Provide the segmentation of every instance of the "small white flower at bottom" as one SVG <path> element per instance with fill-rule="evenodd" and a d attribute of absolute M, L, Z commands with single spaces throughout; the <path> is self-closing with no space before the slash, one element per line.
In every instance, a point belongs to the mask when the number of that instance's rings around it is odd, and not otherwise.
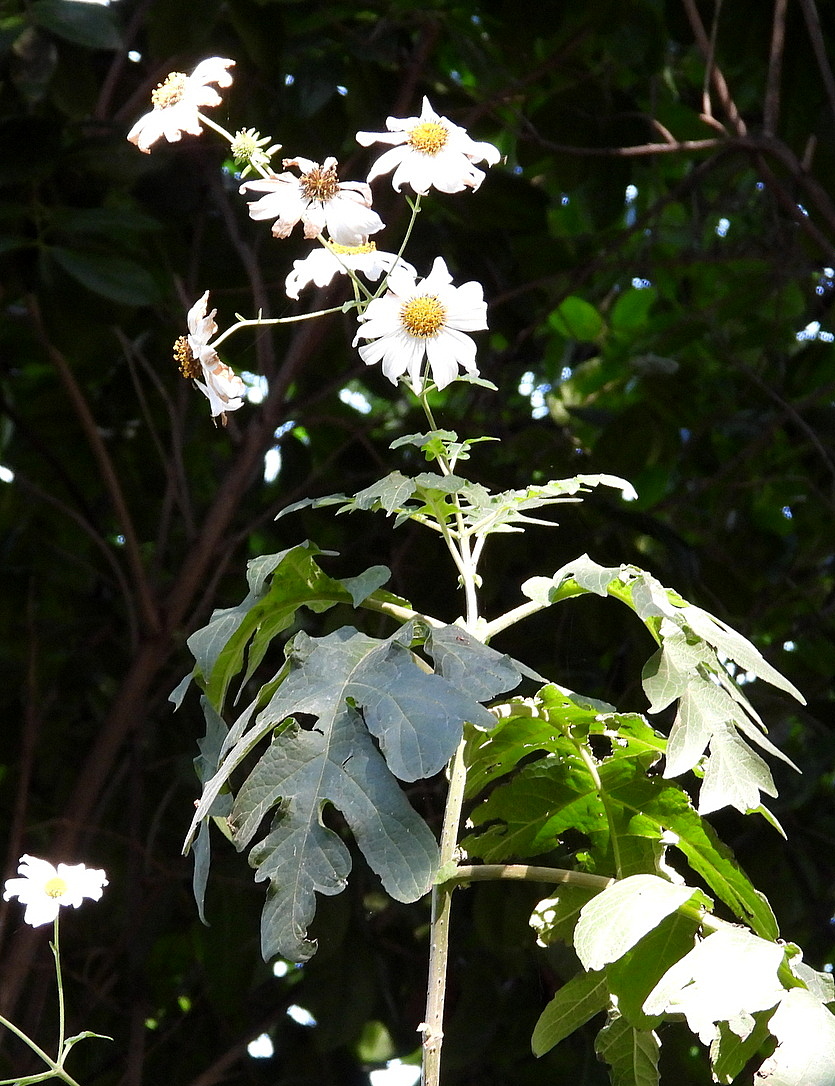
<path fill-rule="evenodd" d="M 188 312 L 187 319 L 189 334 L 178 339 L 174 346 L 174 355 L 183 376 L 194 381 L 197 387 L 209 399 L 212 418 L 220 417 L 222 424 L 226 425 L 226 413 L 238 409 L 243 405 L 246 386 L 240 377 L 228 366 L 221 362 L 210 341 L 218 329 L 214 318 L 216 309 L 207 314 L 209 291 L 206 291 Z"/>
<path fill-rule="evenodd" d="M 22 877 L 9 879 L 5 883 L 3 896 L 6 901 L 16 896 L 25 907 L 24 922 L 34 927 L 54 921 L 61 906 L 79 907 L 85 897 L 94 900 L 99 900 L 108 881 L 103 870 L 91 869 L 82 864 L 70 865 L 59 863 L 56 867 L 47 861 L 24 854 L 19 863 L 18 873 Z"/>
<path fill-rule="evenodd" d="M 286 278 L 285 285 L 286 293 L 290 298 L 297 299 L 301 290 L 312 283 L 319 287 L 326 287 L 337 274 L 347 274 L 348 270 L 360 273 L 371 281 L 376 281 L 396 267 L 415 276 L 417 271 L 410 264 L 395 254 L 377 250 L 374 241 L 362 245 L 342 246 L 335 243 L 314 249 L 306 258 L 293 261 L 293 269 Z"/>
<path fill-rule="evenodd" d="M 209 84 L 214 83 L 223 88 L 231 85 L 232 77 L 227 69 L 235 64 L 235 60 L 213 57 L 200 62 L 190 76 L 179 72 L 170 73 L 166 78 L 151 94 L 153 109 L 138 120 L 131 129 L 127 138 L 145 153 L 150 153 L 151 145 L 164 136 L 169 143 L 179 141 L 183 132 L 200 136 L 202 129 L 198 114 L 201 107 L 214 107 L 222 102 L 221 96 Z"/>
<path fill-rule="evenodd" d="M 475 343 L 465 332 L 487 329 L 486 306 L 481 285 L 473 280 L 455 288 L 443 258 L 437 257 L 429 275 L 419 282 L 409 273 L 396 269 L 389 276 L 387 294 L 372 301 L 360 318 L 362 322 L 353 341 L 355 347 L 361 338 L 374 341 L 359 347 L 359 352 L 367 366 L 381 362 L 384 375 L 394 384 L 406 373 L 413 391 L 419 395 L 425 384 L 424 359 L 428 361 L 431 377 L 438 389 L 442 389 L 458 377 L 459 365 L 471 375 L 477 375 Z"/>

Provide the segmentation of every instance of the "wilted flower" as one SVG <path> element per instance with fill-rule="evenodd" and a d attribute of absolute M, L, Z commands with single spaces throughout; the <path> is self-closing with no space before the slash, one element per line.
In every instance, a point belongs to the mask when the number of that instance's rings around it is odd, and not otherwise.
<path fill-rule="evenodd" d="M 271 136 L 261 137 L 259 132 L 253 129 L 242 129 L 237 132 L 230 146 L 231 152 L 236 164 L 245 166 L 240 177 L 244 177 L 254 170 L 265 169 L 269 167 L 271 157 L 283 146 L 277 143 L 267 147 L 270 142 Z"/>
<path fill-rule="evenodd" d="M 283 166 L 296 166 L 302 172 L 299 177 L 287 172 L 264 179 L 247 182 L 239 189 L 242 193 L 249 190 L 266 194 L 249 204 L 250 216 L 256 220 L 274 219 L 273 236 L 286 238 L 298 222 L 303 221 L 305 238 L 315 238 L 327 229 L 330 238 L 339 244 L 351 246 L 363 244 L 369 235 L 382 229 L 384 223 L 371 208 L 371 190 L 365 182 L 338 182 L 336 158 L 328 158 L 322 165 L 302 157 L 294 159 L 283 159 Z"/>
<path fill-rule="evenodd" d="M 429 275 L 419 283 L 411 273 L 396 268 L 389 276 L 387 294 L 370 302 L 361 318 L 362 322 L 354 340 L 355 347 L 361 338 L 376 341 L 359 347 L 359 353 L 368 366 L 382 361 L 383 374 L 394 384 L 407 372 L 411 386 L 417 394 L 423 387 L 423 363 L 426 356 L 435 385 L 441 390 L 457 377 L 459 365 L 472 375 L 479 373 L 475 364 L 476 344 L 465 332 L 487 328 L 486 306 L 481 285 L 473 280 L 455 288 L 443 259 L 438 256 Z"/>
<path fill-rule="evenodd" d="M 226 425 L 226 412 L 237 410 L 242 406 L 246 387 L 241 378 L 228 366 L 221 362 L 210 341 L 217 331 L 217 325 L 214 319 L 216 309 L 206 314 L 209 292 L 207 290 L 188 312 L 187 318 L 189 334 L 178 339 L 174 346 L 174 356 L 184 377 L 192 379 L 203 394 L 209 399 L 212 417 L 221 417 L 222 424 Z"/>
<path fill-rule="evenodd" d="M 213 57 L 200 62 L 190 76 L 176 71 L 170 74 L 151 94 L 153 110 L 139 119 L 132 128 L 127 138 L 145 153 L 150 153 L 150 146 L 163 136 L 170 142 L 179 141 L 183 132 L 199 136 L 202 130 L 198 114 L 201 107 L 211 107 L 219 105 L 223 99 L 210 84 L 214 83 L 221 87 L 229 87 L 233 79 L 227 69 L 235 64 L 235 60 Z"/>
<path fill-rule="evenodd" d="M 357 132 L 357 141 L 364 147 L 376 142 L 395 144 L 375 162 L 368 177 L 368 182 L 393 170 L 392 185 L 398 192 L 407 183 L 416 193 L 424 194 L 432 187 L 447 193 L 459 192 L 466 188 L 478 189 L 485 174 L 473 164 L 482 160 L 493 166 L 500 160 L 500 152 L 490 143 L 473 141 L 464 129 L 436 113 L 424 96 L 421 116 L 402 119 L 389 117 L 385 123 L 389 131 L 384 133 Z"/>
<path fill-rule="evenodd" d="M 79 907 L 85 897 L 99 901 L 108 882 L 104 870 L 88 869 L 83 864 L 71 865 L 59 863 L 56 867 L 44 860 L 25 854 L 20 860 L 18 872 L 21 877 L 9 879 L 5 883 L 3 896 L 6 901 L 16 896 L 25 907 L 24 921 L 32 926 L 39 926 L 55 920 L 61 906 Z"/>
<path fill-rule="evenodd" d="M 293 261 L 293 269 L 286 278 L 285 287 L 288 296 L 297 299 L 302 289 L 312 283 L 319 287 L 326 287 L 336 274 L 347 274 L 348 270 L 359 272 L 374 282 L 397 266 L 415 277 L 415 269 L 396 254 L 377 250 L 374 242 L 370 241 L 362 245 L 348 246 L 334 243 L 314 249 L 306 258 Z"/>

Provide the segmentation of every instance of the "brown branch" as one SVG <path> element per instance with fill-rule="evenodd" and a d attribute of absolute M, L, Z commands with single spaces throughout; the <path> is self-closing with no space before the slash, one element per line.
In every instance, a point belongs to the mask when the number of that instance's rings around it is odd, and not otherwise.
<path fill-rule="evenodd" d="M 125 540 L 124 548 L 142 620 L 150 631 L 159 630 L 159 617 L 147 577 L 132 519 L 116 472 L 89 406 L 63 353 L 52 343 L 44 323 L 37 300 L 31 294 L 26 302 L 38 340 L 61 378 L 88 444 L 99 469 L 105 488 L 110 500 L 118 527 Z"/>
<path fill-rule="evenodd" d="M 820 21 L 815 0 L 800 0 L 810 39 L 826 93 L 830 110 L 835 119 L 835 78 L 827 54 L 827 48 L 824 40 Z"/>
<path fill-rule="evenodd" d="M 22 855 L 30 785 L 32 778 L 38 738 L 41 730 L 42 714 L 39 708 L 40 696 L 38 676 L 38 644 L 35 611 L 34 585 L 30 584 L 26 609 L 26 621 L 27 661 L 23 715 L 20 749 L 18 760 L 17 779 L 7 843 L 5 871 L 16 871 L 18 859 Z M 11 907 L 6 900 L 0 904 L 0 939 L 1 943 Z"/>
<path fill-rule="evenodd" d="M 746 136 L 747 128 L 730 93 L 726 80 L 715 62 L 713 45 L 706 32 L 694 0 L 681 0 L 698 45 L 705 59 L 708 78 L 736 135 L 742 137 Z"/>
<path fill-rule="evenodd" d="M 787 0 L 775 0 L 767 80 L 763 113 L 763 131 L 768 137 L 775 134 L 779 116 L 780 100 L 780 83 L 785 40 L 785 24 Z"/>
<path fill-rule="evenodd" d="M 688 153 L 715 150 L 739 145 L 744 142 L 746 146 L 755 141 L 741 141 L 725 137 L 711 138 L 702 140 L 668 141 L 661 143 L 650 143 L 620 147 L 582 147 L 557 143 L 536 135 L 535 142 L 544 148 L 555 152 L 593 157 L 642 157 L 668 153 Z"/>
<path fill-rule="evenodd" d="M 115 54 L 113 60 L 103 81 L 95 107 L 92 114 L 95 120 L 106 120 L 110 114 L 112 98 L 121 76 L 128 62 L 128 55 L 130 44 L 137 36 L 143 25 L 148 9 L 154 0 L 140 0 L 133 11 L 130 20 L 122 34 L 122 44 Z"/>

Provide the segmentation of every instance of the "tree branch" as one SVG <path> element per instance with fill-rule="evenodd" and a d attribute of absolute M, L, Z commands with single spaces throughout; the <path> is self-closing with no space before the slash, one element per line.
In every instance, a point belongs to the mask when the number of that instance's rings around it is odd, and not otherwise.
<path fill-rule="evenodd" d="M 780 108 L 780 84 L 785 38 L 785 23 L 787 0 L 775 0 L 769 61 L 763 112 L 763 131 L 768 137 L 775 134 Z"/>

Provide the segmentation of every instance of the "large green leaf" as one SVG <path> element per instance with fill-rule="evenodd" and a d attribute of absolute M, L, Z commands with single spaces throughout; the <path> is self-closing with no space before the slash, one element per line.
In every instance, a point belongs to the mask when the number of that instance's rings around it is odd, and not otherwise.
<path fill-rule="evenodd" d="M 544 759 L 522 767 L 509 782 L 496 788 L 485 801 L 471 812 L 470 821 L 477 831 L 484 825 L 485 830 L 465 836 L 461 844 L 467 854 L 491 862 L 499 862 L 515 857 L 527 857 L 553 850 L 560 834 L 570 829 L 585 833 L 604 852 L 609 839 L 609 829 L 604 805 L 588 767 L 569 741 L 564 740 L 558 745 L 560 760 Z"/>
<path fill-rule="evenodd" d="M 324 573 L 315 561 L 316 556 L 324 552 L 308 541 L 287 550 L 251 560 L 247 566 L 248 594 L 240 605 L 214 612 L 209 623 L 189 638 L 188 645 L 195 658 L 197 668 L 204 678 L 208 696 L 217 709 L 222 709 L 232 679 L 243 670 L 245 661 L 249 664 L 242 681 L 246 682 L 263 659 L 273 639 L 292 624 L 299 609 L 304 606 L 315 612 L 323 612 L 338 603 L 357 605 L 388 579 L 388 571 L 384 566 L 373 567 L 360 578 L 338 581 Z"/>
<path fill-rule="evenodd" d="M 267 836 L 250 851 L 250 862 L 256 869 L 256 881 L 269 880 L 270 886 L 262 917 L 261 942 L 264 959 L 279 955 L 298 962 L 307 959 L 316 949 L 305 933 L 315 911 L 315 893 L 336 894 L 344 888 L 351 865 L 349 851 L 337 834 L 322 824 L 322 811 L 327 802 L 333 803 L 344 816 L 369 865 L 379 875 L 387 891 L 399 901 L 413 901 L 428 891 L 437 865 L 437 847 L 432 833 L 411 807 L 374 746 L 358 712 L 346 706 L 326 731 L 302 731 L 295 725 L 278 734 L 238 792 L 232 814 L 237 847 L 245 848 L 269 808 L 281 804 Z"/>
<path fill-rule="evenodd" d="M 446 764 L 459 743 L 464 722 L 490 727 L 495 719 L 472 695 L 444 676 L 419 667 L 410 648 L 416 624 L 409 623 L 392 637 L 381 641 L 346 627 L 318 640 L 299 632 L 289 648 L 287 664 L 268 703 L 258 711 L 258 699 L 245 709 L 220 746 L 216 771 L 206 784 L 189 833 L 190 842 L 199 823 L 214 812 L 217 798 L 229 784 L 231 775 L 266 736 L 275 731 L 271 743 L 237 793 L 230 821 L 238 849 L 247 848 L 269 811 L 277 811 L 269 835 L 250 854 L 260 878 L 272 883 L 263 919 L 262 942 L 265 952 L 303 959 L 313 951 L 304 934 L 315 909 L 315 893 L 339 893 L 351 868 L 345 845 L 320 821 L 326 803 L 341 810 L 361 850 L 392 896 L 404 901 L 419 897 L 430 886 L 438 860 L 433 836 L 406 800 L 395 778 L 410 781 L 434 775 Z M 456 644 L 487 668 L 477 694 L 517 683 L 519 671 L 496 652 L 463 640 Z M 451 651 L 448 640 L 461 636 L 453 630 L 446 638 L 441 634 L 431 647 L 441 665 L 460 680 L 461 656 Z M 251 571 L 254 592 L 262 586 L 268 571 L 265 566 Z M 312 730 L 303 730 L 290 720 L 300 715 L 316 719 Z"/>
<path fill-rule="evenodd" d="M 728 926 L 712 933 L 670 968 L 645 1000 L 644 1010 L 648 1015 L 677 1013 L 684 1014 L 691 1031 L 699 1036 L 704 1044 L 710 1044 L 716 1035 L 717 1022 L 727 1021 L 735 1027 L 748 1022 L 753 1013 L 771 1008 L 784 996 L 785 990 L 778 976 L 786 952 L 781 945 L 760 938 L 743 929 Z"/>
<path fill-rule="evenodd" d="M 709 746 L 699 810 L 704 814 L 730 804 L 744 813 L 760 808 L 760 793 L 777 794 L 767 764 L 749 747 L 749 741 L 793 766 L 793 762 L 767 739 L 762 721 L 734 679 L 735 670 L 747 672 L 804 701 L 800 691 L 763 658 L 755 646 L 725 624 L 661 585 L 652 575 L 634 566 L 602 567 L 585 555 L 559 569 L 552 578 L 534 577 L 523 584 L 522 592 L 540 608 L 588 591 L 601 596 L 611 595 L 630 606 L 643 621 L 661 648 L 643 670 L 644 688 L 650 700 L 650 712 L 657 712 L 679 699 L 678 712 L 669 736 L 665 776 L 673 777 L 695 767 Z"/>
<path fill-rule="evenodd" d="M 777 1038 L 778 1044 L 774 1052 L 761 1066 L 756 1076 L 757 1086 L 830 1086 L 835 1080 L 835 1016 L 806 989 L 794 988 L 785 995 L 769 1022 L 769 1030 Z"/>
<path fill-rule="evenodd" d="M 656 1086 L 660 1082 L 658 1068 L 660 1041 L 654 1032 L 633 1027 L 620 1015 L 613 1012 L 596 1039 L 595 1048 L 598 1058 L 610 1065 L 612 1086 Z"/>
<path fill-rule="evenodd" d="M 609 788 L 609 795 L 627 813 L 630 833 L 666 841 L 684 855 L 694 872 L 704 879 L 709 888 L 743 921 L 753 927 L 756 933 L 767 939 L 777 939 L 779 932 L 773 912 L 764 895 L 756 889 L 735 860 L 729 848 L 721 842 L 710 824 L 695 811 L 687 793 L 673 783 L 640 775 L 609 780 L 609 769 L 603 766 L 602 775 Z"/>
<path fill-rule="evenodd" d="M 631 1026 L 641 1030 L 649 1030 L 657 1027 L 661 1019 L 648 1017 L 643 1010 L 644 1002 L 665 972 L 692 949 L 699 923 L 697 918 L 674 912 L 663 919 L 615 962 L 611 963 L 606 970 L 610 990 L 616 998 L 619 1012 Z"/>
<path fill-rule="evenodd" d="M 548 1051 L 595 1015 L 606 1008 L 609 1003 L 609 994 L 605 975 L 584 972 L 576 975 L 559 990 L 542 1013 L 536 1024 L 532 1037 L 532 1048 L 535 1055 L 540 1056 Z"/>
<path fill-rule="evenodd" d="M 584 967 L 589 970 L 600 970 L 606 965 L 619 959 L 664 919 L 688 903 L 703 907 L 710 904 L 702 892 L 687 885 L 669 882 L 652 874 L 639 874 L 618 881 L 595 897 L 582 909 L 574 934 L 574 946 Z"/>

